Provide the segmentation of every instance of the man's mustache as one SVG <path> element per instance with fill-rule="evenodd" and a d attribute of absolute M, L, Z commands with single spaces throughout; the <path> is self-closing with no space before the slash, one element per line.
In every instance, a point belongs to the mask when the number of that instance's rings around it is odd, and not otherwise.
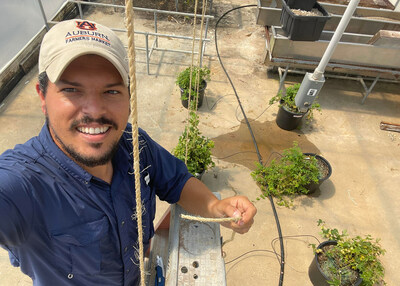
<path fill-rule="evenodd" d="M 71 125 L 70 129 L 72 130 L 76 129 L 77 126 L 81 124 L 85 124 L 96 123 L 103 125 L 111 125 L 114 129 L 118 130 L 118 125 L 113 121 L 104 117 L 101 117 L 97 119 L 95 119 L 89 116 L 85 116 L 79 120 L 74 120 Z"/>

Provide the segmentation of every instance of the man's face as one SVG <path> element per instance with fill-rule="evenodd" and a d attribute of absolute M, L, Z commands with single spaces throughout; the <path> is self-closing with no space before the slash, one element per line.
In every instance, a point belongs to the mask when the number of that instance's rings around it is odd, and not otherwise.
<path fill-rule="evenodd" d="M 43 111 L 46 116 L 50 132 L 55 143 L 70 157 L 82 166 L 92 167 L 104 165 L 111 160 L 123 131 L 126 126 L 129 115 L 129 93 L 119 73 L 111 63 L 102 57 L 94 55 L 86 55 L 76 59 L 70 64 L 56 83 L 49 82 L 46 95 L 39 91 Z"/>

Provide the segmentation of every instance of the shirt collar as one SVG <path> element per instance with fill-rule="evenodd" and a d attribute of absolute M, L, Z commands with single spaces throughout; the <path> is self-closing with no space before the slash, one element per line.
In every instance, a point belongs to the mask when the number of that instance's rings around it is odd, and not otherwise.
<path fill-rule="evenodd" d="M 44 147 L 47 153 L 64 169 L 70 174 L 79 178 L 85 182 L 89 182 L 94 176 L 87 172 L 74 161 L 63 152 L 55 143 L 49 131 L 47 123 L 42 128 L 42 129 L 39 135 L 39 140 Z M 130 134 L 129 125 L 128 123 L 127 130 L 129 132 L 123 134 L 121 138 L 119 143 L 119 147 L 112 160 L 113 166 L 114 178 L 116 172 L 120 171 L 124 174 L 128 172 L 132 172 L 131 161 L 127 159 L 130 154 L 128 150 L 122 146 L 126 138 L 127 134 Z"/>
<path fill-rule="evenodd" d="M 86 171 L 70 158 L 56 145 L 49 131 L 47 123 L 42 128 L 42 129 L 39 135 L 39 140 L 44 147 L 46 151 L 46 153 L 50 155 L 62 168 L 75 177 L 77 177 L 83 181 L 88 183 L 92 179 L 92 175 Z"/>

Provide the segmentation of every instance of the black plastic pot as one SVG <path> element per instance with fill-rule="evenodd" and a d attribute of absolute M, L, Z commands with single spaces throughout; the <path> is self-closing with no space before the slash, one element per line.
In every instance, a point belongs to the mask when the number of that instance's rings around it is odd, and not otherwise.
<path fill-rule="evenodd" d="M 318 261 L 318 255 L 320 254 L 315 254 L 314 258 L 310 264 L 308 273 L 311 281 L 314 286 L 330 286 L 330 284 L 326 281 L 330 280 L 326 276 L 322 271 L 320 265 Z M 321 249 L 326 246 L 332 245 L 336 245 L 338 243 L 335 241 L 325 241 L 320 244 L 317 248 L 317 249 Z M 362 283 L 362 279 L 359 277 L 353 285 L 354 286 L 358 286 Z"/>
<path fill-rule="evenodd" d="M 287 0 L 287 5 L 292 9 L 298 9 L 302 10 L 309 11 L 312 9 L 317 1 L 315 0 Z"/>
<path fill-rule="evenodd" d="M 306 112 L 302 113 L 298 113 L 290 111 L 283 105 L 283 101 L 281 99 L 280 103 L 281 105 L 278 111 L 277 117 L 276 118 L 276 122 L 279 127 L 285 130 L 289 131 L 297 128 L 300 124 L 302 119 L 306 113 Z"/>
<path fill-rule="evenodd" d="M 304 153 L 304 155 L 309 156 L 313 156 L 319 161 L 326 165 L 328 169 L 328 173 L 325 177 L 319 178 L 318 183 L 312 182 L 305 187 L 308 191 L 309 190 L 308 194 L 312 194 L 313 193 L 319 188 L 321 184 L 331 176 L 332 172 L 332 168 L 329 162 L 323 157 L 319 155 L 312 153 Z"/>
<path fill-rule="evenodd" d="M 199 88 L 198 97 L 199 95 L 198 101 L 197 108 L 200 108 L 202 105 L 204 97 L 204 93 L 207 85 L 207 82 L 205 81 L 203 81 L 200 86 L 204 86 L 201 88 Z M 188 99 L 184 100 L 181 100 L 182 104 L 185 108 L 188 108 Z M 181 94 L 181 99 L 185 90 L 179 86 Z M 194 96 L 191 93 L 191 101 L 195 100 Z"/>
<path fill-rule="evenodd" d="M 323 16 L 308 16 L 298 15 L 294 14 L 290 6 L 285 2 L 289 0 L 282 0 L 282 10 L 280 20 L 281 25 L 287 36 L 290 40 L 297 41 L 315 41 L 319 40 L 321 34 L 325 24 L 331 17 L 327 11 L 317 2 L 315 2 L 314 8 L 321 12 Z"/>

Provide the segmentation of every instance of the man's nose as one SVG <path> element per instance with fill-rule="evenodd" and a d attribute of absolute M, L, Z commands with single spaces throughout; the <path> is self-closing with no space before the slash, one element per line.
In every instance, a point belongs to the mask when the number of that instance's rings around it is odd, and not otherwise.
<path fill-rule="evenodd" d="M 85 101 L 81 104 L 83 104 L 82 109 L 83 113 L 89 115 L 93 118 L 98 118 L 105 113 L 106 109 L 106 105 L 104 102 L 103 98 L 100 94 L 95 91 L 89 91 L 82 100 Z"/>

